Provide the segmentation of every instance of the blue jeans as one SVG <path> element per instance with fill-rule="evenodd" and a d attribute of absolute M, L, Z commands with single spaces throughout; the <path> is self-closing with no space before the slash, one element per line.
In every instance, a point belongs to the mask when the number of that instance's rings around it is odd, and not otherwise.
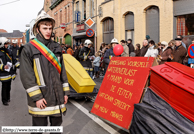
<path fill-rule="evenodd" d="M 87 69 L 87 73 L 88 73 L 92 79 L 93 75 L 93 69 L 92 71 L 88 70 Z"/>

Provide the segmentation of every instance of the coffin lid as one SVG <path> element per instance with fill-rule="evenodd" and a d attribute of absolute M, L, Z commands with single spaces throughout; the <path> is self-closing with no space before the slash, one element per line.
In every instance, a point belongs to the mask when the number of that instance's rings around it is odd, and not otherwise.
<path fill-rule="evenodd" d="M 169 66 L 178 71 L 188 76 L 189 76 L 194 79 L 194 69 L 191 68 L 182 64 L 175 62 L 167 62 L 165 63 L 168 67 Z"/>
<path fill-rule="evenodd" d="M 193 69 L 189 67 L 176 62 L 165 62 L 167 63 L 157 66 L 151 67 L 151 70 L 158 74 L 162 77 L 169 81 L 175 85 L 178 86 L 188 92 L 189 92 L 194 95 L 194 86 L 193 88 L 194 82 L 194 69 Z M 176 72 L 178 72 L 178 74 L 176 73 L 161 73 L 161 69 L 166 68 L 166 67 L 169 68 L 173 69 Z"/>

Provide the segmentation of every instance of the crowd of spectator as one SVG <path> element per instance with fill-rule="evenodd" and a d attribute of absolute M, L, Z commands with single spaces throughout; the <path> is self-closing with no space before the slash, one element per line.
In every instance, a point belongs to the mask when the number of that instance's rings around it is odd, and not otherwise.
<path fill-rule="evenodd" d="M 86 45 L 86 43 L 82 43 L 78 46 L 74 46 L 73 49 L 71 46 L 62 44 L 61 46 L 63 49 L 63 53 L 67 53 L 75 57 L 84 67 L 89 74 L 93 79 L 98 78 L 101 76 L 105 75 L 106 70 L 110 61 L 113 56 L 115 56 L 113 52 L 113 48 L 118 44 L 120 44 L 123 46 L 124 50 L 120 57 L 155 57 L 159 65 L 163 64 L 166 62 L 177 62 L 181 64 L 188 65 L 187 61 L 189 57 L 187 53 L 188 45 L 188 43 L 186 47 L 186 45 L 183 41 L 182 42 L 183 38 L 180 34 L 174 40 L 170 40 L 169 42 L 164 41 L 160 42 L 157 43 L 152 40 L 149 35 L 146 35 L 146 39 L 142 41 L 142 46 L 138 43 L 135 45 L 132 44 L 132 39 L 128 39 L 127 41 L 123 40 L 120 41 L 120 43 L 118 41 L 116 38 L 113 38 L 110 43 L 111 44 L 105 44 L 103 41 L 100 46 L 100 49 L 95 52 L 94 51 L 94 47 L 92 42 L 90 40 L 90 43 Z M 92 64 L 90 65 L 84 65 L 83 62 L 87 64 Z M 194 38 L 191 43 L 194 44 Z"/>

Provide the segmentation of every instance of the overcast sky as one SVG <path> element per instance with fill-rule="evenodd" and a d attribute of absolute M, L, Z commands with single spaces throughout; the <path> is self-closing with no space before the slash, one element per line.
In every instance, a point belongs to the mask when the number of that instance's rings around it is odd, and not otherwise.
<path fill-rule="evenodd" d="M 25 32 L 26 29 L 30 29 L 25 25 L 28 24 L 33 20 L 31 19 L 36 19 L 38 12 L 43 8 L 44 0 L 0 0 L 0 29 L 3 29 L 7 31 L 8 32 L 13 32 L 13 30 L 20 30 L 21 32 Z M 5 4 L 8 3 L 10 4 Z M 14 3 L 11 3 L 12 2 Z"/>

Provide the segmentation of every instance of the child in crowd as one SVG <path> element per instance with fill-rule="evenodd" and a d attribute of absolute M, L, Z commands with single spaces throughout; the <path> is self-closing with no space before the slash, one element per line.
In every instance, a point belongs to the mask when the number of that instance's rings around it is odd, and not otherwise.
<path fill-rule="evenodd" d="M 93 60 L 94 70 L 94 74 L 93 79 L 100 77 L 99 76 L 99 69 L 101 57 L 100 59 L 100 53 L 98 52 L 96 52 L 94 62 Z"/>

